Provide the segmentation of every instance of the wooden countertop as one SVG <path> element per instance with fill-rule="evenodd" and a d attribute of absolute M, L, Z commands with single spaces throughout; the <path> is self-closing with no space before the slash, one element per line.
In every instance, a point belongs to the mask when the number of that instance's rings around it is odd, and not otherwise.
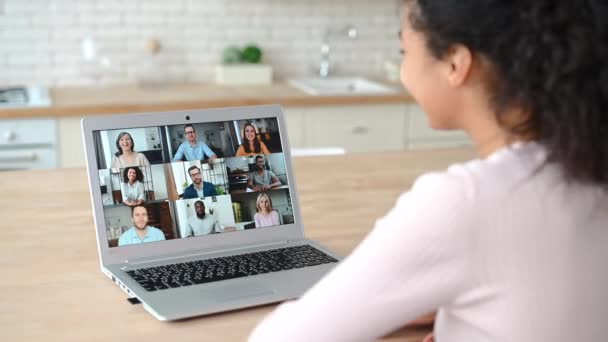
<path fill-rule="evenodd" d="M 2 237 L 0 241 L 0 268 L 3 272 L 0 284 L 0 336 L 6 341 L 44 340 L 49 341 L 177 341 L 243 341 L 254 326 L 274 305 L 176 322 L 158 322 L 140 306 L 129 305 L 124 293 L 100 272 L 99 263 L 85 169 L 78 168 L 37 171 L 5 172 L 0 178 L 0 211 L 2 219 Z M 348 254 L 370 230 L 376 218 L 387 212 L 402 191 L 407 190 L 421 173 L 445 168 L 450 164 L 472 158 L 475 152 L 468 149 L 344 155 L 340 156 L 295 158 L 295 167 L 307 235 L 343 255 Z M 431 328 L 404 328 L 384 340 L 407 342 L 419 341 Z M 24 191 L 23 184 L 38 184 L 36 191 Z"/>
<path fill-rule="evenodd" d="M 394 94 L 386 95 L 352 96 L 316 96 L 310 95 L 285 83 L 276 83 L 269 85 L 245 86 L 223 86 L 215 84 L 196 84 L 178 84 L 162 86 L 141 86 L 131 85 L 100 87 L 72 87 L 54 88 L 50 91 L 54 103 L 49 107 L 12 108 L 0 109 L 0 119 L 13 118 L 56 117 L 63 117 L 104 114 L 166 111 L 219 107 L 270 104 L 280 104 L 286 106 L 309 106 L 359 104 L 383 104 L 413 102 L 411 96 L 406 93 L 399 84 L 390 84 L 400 91 Z"/>

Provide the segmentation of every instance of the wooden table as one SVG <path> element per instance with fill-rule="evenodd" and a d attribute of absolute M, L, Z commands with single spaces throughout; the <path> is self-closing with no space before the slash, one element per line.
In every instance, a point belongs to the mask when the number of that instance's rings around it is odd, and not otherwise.
<path fill-rule="evenodd" d="M 0 245 L 0 341 L 42 340 L 47 341 L 220 341 L 243 341 L 254 326 L 274 305 L 176 322 L 161 322 L 156 320 L 139 305 L 129 305 L 124 293 L 100 272 L 85 169 L 59 169 L 53 170 L 0 173 L 0 215 L 2 219 Z M 473 150 L 437 150 L 408 152 L 298 158 L 295 162 L 296 176 L 307 235 L 344 255 L 348 254 L 372 227 L 374 220 L 390 208 L 400 192 L 407 190 L 418 175 L 429 170 L 443 169 L 450 164 L 469 159 L 474 156 Z M 385 339 L 392 341 L 419 341 L 431 328 L 404 328 Z"/>

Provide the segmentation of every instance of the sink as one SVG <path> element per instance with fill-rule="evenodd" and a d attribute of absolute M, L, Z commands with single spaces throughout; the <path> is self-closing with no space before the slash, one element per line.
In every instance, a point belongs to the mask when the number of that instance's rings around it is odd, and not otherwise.
<path fill-rule="evenodd" d="M 383 84 L 360 77 L 329 77 L 327 78 L 310 78 L 292 79 L 288 81 L 291 85 L 312 95 L 317 95 L 321 96 L 326 95 L 378 95 L 393 94 L 399 91 Z"/>

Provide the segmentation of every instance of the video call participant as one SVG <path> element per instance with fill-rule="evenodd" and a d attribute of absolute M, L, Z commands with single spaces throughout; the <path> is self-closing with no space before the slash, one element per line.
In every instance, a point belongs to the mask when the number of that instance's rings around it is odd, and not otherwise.
<path fill-rule="evenodd" d="M 188 222 L 182 234 L 182 237 L 189 237 L 196 236 L 205 235 L 222 232 L 222 228 L 216 218 L 212 215 L 205 212 L 205 206 L 204 202 L 199 200 L 195 202 L 195 208 L 196 214 L 189 217 Z"/>
<path fill-rule="evenodd" d="M 184 199 L 199 198 L 218 195 L 216 190 L 214 184 L 204 181 L 200 168 L 196 166 L 193 166 L 188 169 L 188 173 L 193 183 L 184 190 L 182 198 Z"/>
<path fill-rule="evenodd" d="M 166 240 L 164 234 L 160 229 L 148 225 L 148 218 L 147 209 L 140 205 L 138 205 L 132 208 L 132 216 L 133 226 L 121 235 L 118 242 L 118 246 L 121 246 Z"/>
<path fill-rule="evenodd" d="M 249 175 L 248 180 L 248 187 L 255 191 L 263 191 L 274 188 L 279 187 L 282 185 L 280 181 L 273 172 L 265 169 L 265 158 L 259 154 L 255 159 L 256 163 L 257 170 Z"/>
<path fill-rule="evenodd" d="M 122 199 L 123 203 L 129 206 L 139 205 L 143 203 L 145 199 L 144 195 L 143 174 L 138 167 L 128 167 L 123 170 L 123 182 L 121 185 Z"/>
<path fill-rule="evenodd" d="M 268 194 L 264 193 L 260 193 L 256 201 L 256 213 L 254 216 L 255 224 L 256 228 L 280 225 L 280 221 L 278 212 L 272 209 L 272 202 Z"/>
<path fill-rule="evenodd" d="M 259 154 L 270 154 L 269 150 L 264 143 L 257 139 L 257 133 L 256 128 L 249 122 L 245 124 L 243 130 L 242 139 L 243 143 L 239 146 L 236 152 L 236 156 L 253 156 Z"/>
<path fill-rule="evenodd" d="M 126 132 L 121 132 L 116 139 L 116 143 L 117 151 L 113 157 L 111 164 L 111 168 L 115 168 L 119 169 L 131 166 L 150 166 L 149 162 L 145 155 L 141 153 L 135 152 L 134 147 L 134 142 L 131 135 Z"/>
<path fill-rule="evenodd" d="M 210 149 L 208 145 L 201 141 L 197 141 L 197 135 L 194 126 L 190 124 L 186 124 L 184 128 L 184 132 L 186 139 L 179 147 L 173 159 L 173 162 L 185 161 L 202 160 L 208 159 L 213 160 L 217 158 L 216 154 Z"/>

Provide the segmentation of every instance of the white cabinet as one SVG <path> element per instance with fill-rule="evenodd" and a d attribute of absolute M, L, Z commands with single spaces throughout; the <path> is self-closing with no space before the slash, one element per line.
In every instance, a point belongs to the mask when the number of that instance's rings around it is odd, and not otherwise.
<path fill-rule="evenodd" d="M 284 108 L 287 128 L 287 133 L 291 149 L 305 147 L 304 140 L 304 114 L 302 108 L 296 107 L 298 108 Z M 283 132 L 280 133 L 283 135 Z"/>
<path fill-rule="evenodd" d="M 418 105 L 414 103 L 408 104 L 368 105 L 325 106 L 305 107 L 290 107 L 285 109 L 291 147 L 306 148 L 339 147 L 351 152 L 392 151 L 397 150 L 470 146 L 471 142 L 467 135 L 461 131 L 440 131 L 432 129 L 428 124 L 427 116 Z"/>
<path fill-rule="evenodd" d="M 337 147 L 342 148 L 349 152 L 358 152 L 403 150 L 405 146 L 406 105 L 402 104 L 395 105 L 359 105 L 308 107 L 291 107 L 286 109 L 286 114 L 290 139 L 291 147 L 315 148 L 328 147 Z"/>
<path fill-rule="evenodd" d="M 472 143 L 468 136 L 462 131 L 445 131 L 435 130 L 429 126 L 427 116 L 417 104 L 407 104 L 408 119 L 407 132 L 407 138 L 406 149 L 413 149 L 436 148 L 442 148 L 462 146 L 470 146 Z"/>
<path fill-rule="evenodd" d="M 55 119 L 15 119 L 13 120 L 0 120 L 0 171 L 5 170 L 40 169 L 57 167 L 56 156 L 57 128 Z"/>
<path fill-rule="evenodd" d="M 59 166 L 63 168 L 70 167 L 84 167 L 86 166 L 84 154 L 84 149 L 82 140 L 81 125 L 81 117 L 64 117 L 59 119 L 58 125 L 59 135 L 58 143 L 59 149 Z"/>

